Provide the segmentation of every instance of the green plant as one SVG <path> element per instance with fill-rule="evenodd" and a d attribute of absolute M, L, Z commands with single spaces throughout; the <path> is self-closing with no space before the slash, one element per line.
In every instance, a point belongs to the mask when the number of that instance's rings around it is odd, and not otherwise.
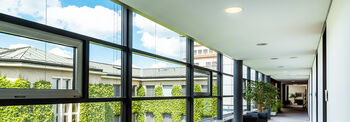
<path fill-rule="evenodd" d="M 297 95 L 292 93 L 293 94 L 290 94 L 289 98 L 293 98 L 293 100 L 294 102 L 296 97 L 297 99 Z"/>
<path fill-rule="evenodd" d="M 249 100 L 253 100 L 257 106 L 258 107 L 258 111 L 261 112 L 265 109 L 272 105 L 273 105 L 276 103 L 276 99 L 278 99 L 278 95 L 279 93 L 278 88 L 277 88 L 269 83 L 265 83 L 264 81 L 257 82 L 259 81 L 254 81 L 247 84 L 249 85 L 245 88 L 244 89 L 244 94 L 243 92 L 244 99 Z"/>

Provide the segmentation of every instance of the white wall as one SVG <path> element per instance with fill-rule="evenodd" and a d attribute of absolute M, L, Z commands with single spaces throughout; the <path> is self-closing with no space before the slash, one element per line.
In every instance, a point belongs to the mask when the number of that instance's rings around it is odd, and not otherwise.
<path fill-rule="evenodd" d="M 316 122 L 316 85 L 315 87 L 316 83 L 316 59 L 313 64 L 312 73 L 312 79 L 311 77 L 312 83 L 312 87 L 311 85 L 312 89 L 311 87 L 312 95 L 312 115 L 311 122 Z"/>
<path fill-rule="evenodd" d="M 327 24 L 327 83 L 329 99 L 327 103 L 327 114 L 328 114 L 327 118 L 328 122 L 350 122 L 350 95 L 349 91 L 350 87 L 350 41 L 350 0 L 334 0 L 328 17 Z"/>
<path fill-rule="evenodd" d="M 317 54 L 318 52 L 318 65 L 317 63 L 318 67 L 317 66 L 318 70 L 318 80 L 317 78 L 318 86 L 317 92 L 318 98 L 317 98 L 318 100 L 318 122 L 323 122 L 323 51 L 322 53 L 323 49 L 322 46 L 323 46 L 322 42 L 322 38 L 321 38 L 318 49 Z"/>

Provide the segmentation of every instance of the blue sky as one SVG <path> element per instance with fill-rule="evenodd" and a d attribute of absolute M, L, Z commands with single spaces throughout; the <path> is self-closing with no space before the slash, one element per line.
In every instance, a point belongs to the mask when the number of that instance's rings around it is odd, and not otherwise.
<path fill-rule="evenodd" d="M 0 12 L 44 24 L 79 33 L 112 42 L 120 44 L 120 6 L 108 0 L 48 0 L 47 6 L 45 0 L 36 0 L 35 2 L 26 0 L 13 0 L 13 3 L 8 3 L 4 6 L 1 5 L 1 0 L 0 1 Z M 179 35 L 161 26 L 150 21 L 139 15 L 134 14 L 133 41 L 133 46 L 134 48 L 169 57 L 182 61 L 185 56 L 185 41 L 180 38 Z M 27 46 L 31 46 L 48 52 L 67 57 L 71 56 L 72 52 L 71 48 L 18 37 L 4 34 L 0 34 L 1 42 L 1 48 L 13 48 Z M 95 45 L 91 45 L 90 52 L 90 60 L 93 61 L 112 64 L 120 63 L 121 56 L 120 51 L 107 48 Z M 169 67 L 177 67 L 178 65 L 142 56 L 133 55 L 133 65 L 136 67 L 146 68 Z"/>

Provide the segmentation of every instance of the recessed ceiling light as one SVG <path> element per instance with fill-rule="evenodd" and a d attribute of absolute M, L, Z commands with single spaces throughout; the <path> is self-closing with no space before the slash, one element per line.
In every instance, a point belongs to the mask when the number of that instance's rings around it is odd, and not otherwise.
<path fill-rule="evenodd" d="M 270 60 L 277 60 L 279 58 L 270 58 Z"/>
<path fill-rule="evenodd" d="M 255 45 L 260 46 L 265 46 L 269 43 L 258 43 Z"/>
<path fill-rule="evenodd" d="M 239 7 L 233 7 L 225 9 L 225 12 L 228 13 L 232 14 L 236 13 L 240 13 L 243 9 Z"/>
<path fill-rule="evenodd" d="M 290 57 L 290 59 L 294 59 L 298 57 L 292 56 L 294 57 Z"/>

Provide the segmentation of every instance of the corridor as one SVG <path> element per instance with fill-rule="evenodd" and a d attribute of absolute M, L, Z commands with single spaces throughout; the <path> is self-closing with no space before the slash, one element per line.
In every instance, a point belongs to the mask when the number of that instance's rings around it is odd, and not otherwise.
<path fill-rule="evenodd" d="M 275 116 L 270 118 L 269 122 L 309 122 L 309 119 L 307 113 L 303 108 L 299 107 L 293 107 L 289 108 L 283 108 L 281 113 L 279 113 Z"/>

